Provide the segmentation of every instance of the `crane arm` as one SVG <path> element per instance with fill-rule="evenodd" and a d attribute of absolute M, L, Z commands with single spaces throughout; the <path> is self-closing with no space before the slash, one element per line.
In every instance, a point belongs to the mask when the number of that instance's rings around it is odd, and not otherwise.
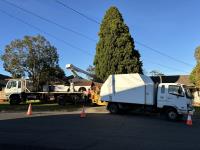
<path fill-rule="evenodd" d="M 79 77 L 77 73 L 78 72 L 82 73 L 94 78 L 96 76 L 94 74 L 88 73 L 88 72 L 81 69 L 71 64 L 67 64 L 66 67 L 66 69 L 72 70 L 70 71 L 73 73 L 74 77 Z"/>

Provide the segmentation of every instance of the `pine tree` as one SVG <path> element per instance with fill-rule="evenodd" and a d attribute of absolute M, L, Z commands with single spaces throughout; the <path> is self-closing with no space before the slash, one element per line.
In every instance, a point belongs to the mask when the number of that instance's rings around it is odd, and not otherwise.
<path fill-rule="evenodd" d="M 101 24 L 99 35 L 99 40 L 98 44 L 97 42 L 95 60 L 94 58 L 95 73 L 97 77 L 104 81 L 110 74 L 132 73 L 142 73 L 142 63 L 140 60 L 140 56 L 139 52 L 135 49 L 134 42 L 134 41 L 129 32 L 129 29 L 126 24 L 125 24 L 121 14 L 117 8 L 115 7 L 110 7 L 107 11 Z"/>

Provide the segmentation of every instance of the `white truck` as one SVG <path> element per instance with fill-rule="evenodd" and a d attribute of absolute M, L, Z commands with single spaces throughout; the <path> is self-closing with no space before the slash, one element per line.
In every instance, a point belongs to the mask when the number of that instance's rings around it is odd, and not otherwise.
<path fill-rule="evenodd" d="M 89 76 L 93 77 L 94 75 L 91 74 L 71 64 L 67 64 L 65 69 L 69 69 L 73 73 L 74 77 L 75 78 L 70 80 L 70 86 L 62 85 L 53 85 L 49 87 L 49 85 L 43 86 L 43 90 L 41 91 L 36 91 L 32 90 L 32 85 L 33 85 L 30 80 L 20 79 L 12 79 L 8 80 L 6 87 L 4 91 L 7 99 L 11 105 L 15 105 L 27 100 L 40 100 L 45 102 L 51 100 L 57 101 L 60 105 L 65 105 L 67 101 L 74 102 L 74 103 L 87 101 L 88 97 L 87 98 L 88 95 L 84 92 L 87 91 L 91 88 L 90 82 L 87 82 L 87 85 L 78 85 L 79 81 L 83 80 L 78 76 L 77 72 L 83 73 Z"/>
<path fill-rule="evenodd" d="M 57 90 L 51 90 L 49 86 L 43 87 L 43 90 L 41 91 L 35 91 L 31 90 L 32 83 L 28 80 L 22 79 L 10 79 L 7 83 L 7 84 L 4 90 L 6 97 L 6 98 L 9 102 L 12 105 L 16 105 L 27 100 L 40 100 L 44 102 L 51 100 L 57 101 L 60 105 L 66 105 L 64 104 L 68 101 L 73 102 L 83 101 L 85 97 L 83 92 L 71 92 L 66 90 L 69 89 L 65 86 L 56 86 L 53 88 Z"/>
<path fill-rule="evenodd" d="M 101 88 L 100 95 L 102 101 L 108 102 L 107 109 L 112 113 L 117 113 L 123 110 L 132 109 L 130 110 L 136 109 L 141 109 L 149 111 L 160 112 L 164 112 L 168 118 L 168 119 L 172 120 L 176 120 L 179 116 L 189 113 L 187 112 L 193 113 L 194 111 L 192 104 L 192 97 L 190 92 L 185 85 L 176 83 L 165 83 L 155 84 L 150 77 L 135 73 L 133 74 L 122 74 L 110 75 L 104 83 Z"/>

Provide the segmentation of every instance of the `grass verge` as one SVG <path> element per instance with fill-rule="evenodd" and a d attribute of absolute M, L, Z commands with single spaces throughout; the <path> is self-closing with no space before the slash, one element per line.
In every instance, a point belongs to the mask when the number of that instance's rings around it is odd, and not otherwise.
<path fill-rule="evenodd" d="M 34 111 L 65 111 L 67 112 L 80 110 L 80 107 L 81 109 L 83 105 L 81 104 L 76 104 L 76 105 L 68 103 L 68 104 L 65 105 L 67 106 L 61 106 L 56 103 L 48 104 L 41 104 L 40 101 L 30 101 L 25 104 L 15 105 L 10 105 L 10 104 L 6 102 L 2 103 L 0 103 L 0 112 L 23 112 L 27 111 L 29 103 L 33 104 L 32 105 L 33 112 Z M 193 115 L 200 116 L 200 107 L 194 107 L 195 109 L 195 114 Z"/>
<path fill-rule="evenodd" d="M 66 106 L 61 106 L 55 103 L 51 104 L 46 104 L 36 103 L 32 103 L 32 110 L 35 111 L 67 111 L 67 112 L 71 111 L 75 111 L 80 109 L 81 107 L 82 109 L 82 105 L 80 104 L 75 105 L 71 104 L 67 104 Z M 29 104 L 12 105 L 11 105 L 7 103 L 3 103 L 5 104 L 0 104 L 0 112 L 22 112 L 27 111 L 28 107 Z"/>

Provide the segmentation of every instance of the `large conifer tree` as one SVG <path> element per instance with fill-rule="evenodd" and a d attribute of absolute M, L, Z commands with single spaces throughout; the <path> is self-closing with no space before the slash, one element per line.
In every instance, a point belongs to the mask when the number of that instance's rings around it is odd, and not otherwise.
<path fill-rule="evenodd" d="M 110 7 L 107 11 L 101 24 L 99 35 L 99 41 L 97 44 L 96 49 L 96 53 L 94 61 L 95 69 L 95 73 L 98 78 L 104 81 L 110 74 L 131 73 L 142 73 L 142 63 L 140 60 L 140 56 L 139 52 L 135 49 L 134 42 L 134 41 L 129 32 L 129 30 L 122 17 L 122 16 L 119 11 L 116 7 Z"/>

